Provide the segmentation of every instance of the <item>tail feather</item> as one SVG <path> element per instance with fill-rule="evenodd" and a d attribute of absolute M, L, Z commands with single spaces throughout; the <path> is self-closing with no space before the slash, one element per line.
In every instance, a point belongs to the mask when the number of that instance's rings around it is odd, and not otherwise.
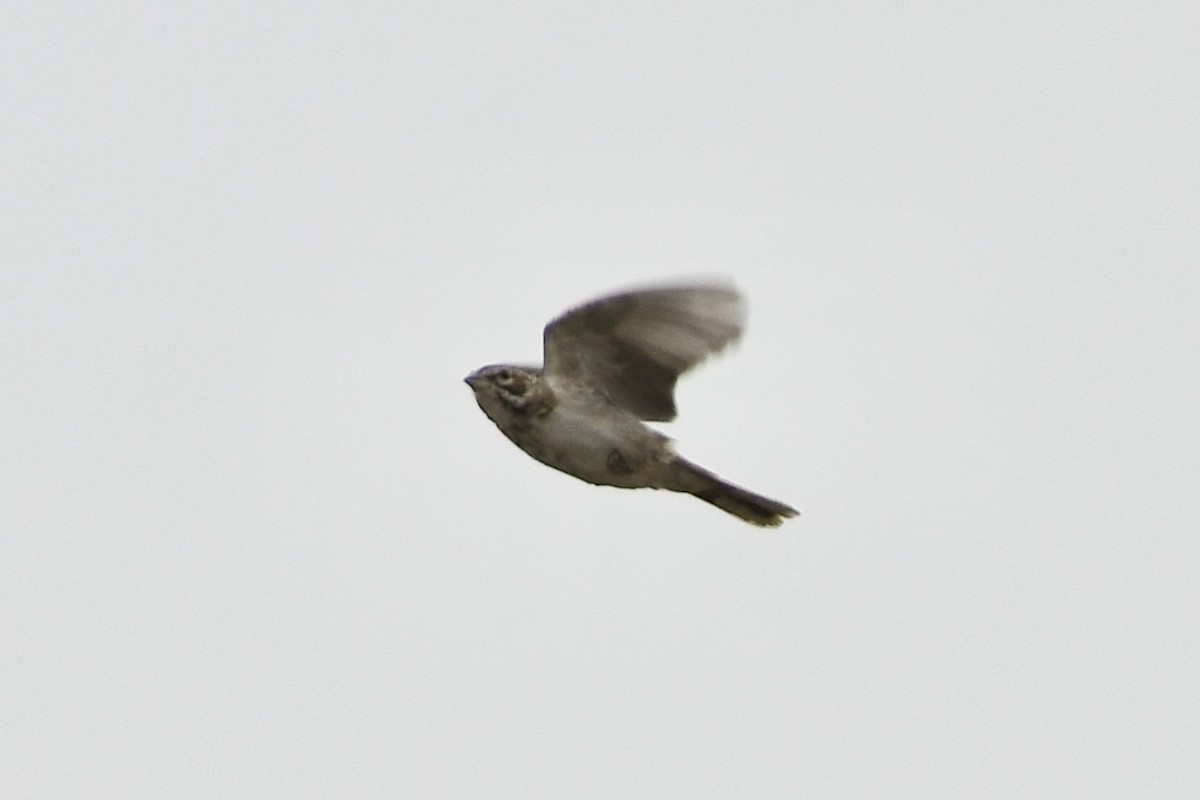
<path fill-rule="evenodd" d="M 752 524 L 767 527 L 775 527 L 781 525 L 784 519 L 796 516 L 799 512 L 787 504 L 759 495 L 725 481 L 704 469 L 682 458 L 676 457 L 672 471 L 676 484 L 668 488 L 688 493 Z"/>

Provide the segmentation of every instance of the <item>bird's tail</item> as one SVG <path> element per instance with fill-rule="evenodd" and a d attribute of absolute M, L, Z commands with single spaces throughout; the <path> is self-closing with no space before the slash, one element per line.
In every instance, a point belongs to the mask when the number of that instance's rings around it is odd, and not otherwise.
<path fill-rule="evenodd" d="M 784 519 L 796 516 L 798 511 L 784 503 L 761 496 L 725 481 L 704 469 L 680 457 L 676 457 L 671 465 L 672 485 L 666 488 L 688 493 L 746 521 L 759 526 L 774 527 L 781 525 Z"/>

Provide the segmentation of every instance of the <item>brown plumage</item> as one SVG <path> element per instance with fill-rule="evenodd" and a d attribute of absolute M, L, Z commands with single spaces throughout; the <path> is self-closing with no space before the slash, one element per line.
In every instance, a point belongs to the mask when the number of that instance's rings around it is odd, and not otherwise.
<path fill-rule="evenodd" d="M 744 303 L 736 290 L 719 284 L 649 289 L 616 294 L 577 307 L 548 324 L 544 332 L 545 368 L 494 365 L 481 368 L 466 378 L 483 412 L 521 449 L 543 463 L 591 483 L 626 488 L 649 487 L 689 493 L 748 522 L 762 526 L 776 526 L 797 513 L 791 506 L 742 489 L 675 454 L 670 438 L 642 424 L 642 420 L 665 421 L 675 418 L 674 389 L 678 376 L 740 337 L 745 319 Z"/>

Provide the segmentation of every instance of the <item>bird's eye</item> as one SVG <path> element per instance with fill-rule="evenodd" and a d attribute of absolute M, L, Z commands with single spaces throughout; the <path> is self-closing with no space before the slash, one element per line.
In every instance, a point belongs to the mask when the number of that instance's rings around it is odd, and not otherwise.
<path fill-rule="evenodd" d="M 503 383 L 507 383 L 511 381 L 512 377 L 510 371 L 507 369 L 501 369 L 497 374 L 497 378 L 498 382 Z"/>

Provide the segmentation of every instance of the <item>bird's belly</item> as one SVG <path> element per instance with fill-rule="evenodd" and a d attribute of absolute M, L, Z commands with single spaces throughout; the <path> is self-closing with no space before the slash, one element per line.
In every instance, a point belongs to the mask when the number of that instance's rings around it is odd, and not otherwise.
<path fill-rule="evenodd" d="M 620 415 L 597 414 L 594 408 L 580 411 L 561 405 L 539 421 L 536 441 L 526 451 L 544 463 L 590 483 L 623 487 L 640 487 L 650 484 L 651 474 L 662 461 L 661 454 L 667 451 L 666 438 L 644 426 L 637 420 Z"/>

